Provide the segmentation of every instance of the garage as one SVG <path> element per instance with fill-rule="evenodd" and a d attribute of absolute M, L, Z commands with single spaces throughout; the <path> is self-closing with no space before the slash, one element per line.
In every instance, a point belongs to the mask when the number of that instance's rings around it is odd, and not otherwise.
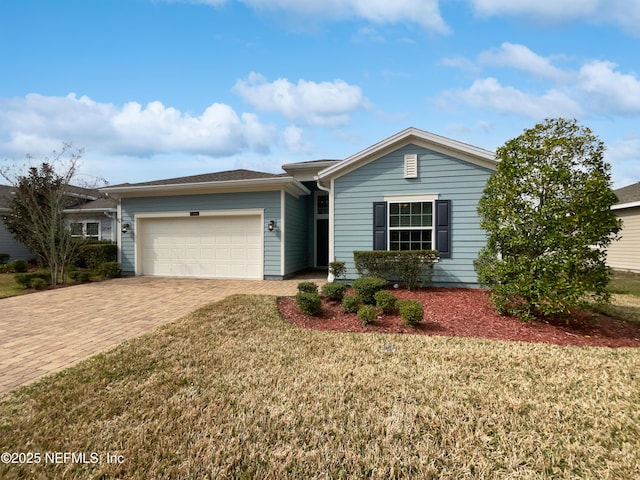
<path fill-rule="evenodd" d="M 252 279 L 263 279 L 263 239 L 262 216 L 255 215 L 202 214 L 195 216 L 137 218 L 137 274 L 159 276 Z"/>

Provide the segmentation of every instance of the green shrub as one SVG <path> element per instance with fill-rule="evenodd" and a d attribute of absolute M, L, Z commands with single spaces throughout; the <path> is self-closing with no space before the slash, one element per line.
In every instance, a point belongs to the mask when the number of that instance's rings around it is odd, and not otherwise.
<path fill-rule="evenodd" d="M 353 289 L 356 291 L 357 295 L 361 298 L 363 303 L 372 305 L 375 304 L 375 300 L 374 296 L 376 292 L 385 288 L 388 282 L 384 279 L 375 277 L 362 277 L 355 280 L 352 284 Z"/>
<path fill-rule="evenodd" d="M 119 277 L 121 273 L 120 265 L 116 262 L 105 262 L 98 266 L 96 273 L 104 279 L 108 279 L 115 278 Z"/>
<path fill-rule="evenodd" d="M 384 278 L 388 280 L 398 280 L 410 290 L 414 289 L 420 281 L 430 283 L 433 265 L 437 258 L 437 251 L 431 250 L 393 251 L 377 250 L 373 251 L 354 251 L 354 259 L 356 268 L 359 274 Z"/>
<path fill-rule="evenodd" d="M 321 289 L 322 294 L 328 298 L 333 301 L 342 301 L 347 288 L 344 284 L 336 282 L 331 282 L 323 285 Z"/>
<path fill-rule="evenodd" d="M 0 274 L 5 273 L 12 273 L 14 272 L 11 265 L 9 264 L 0 264 Z"/>
<path fill-rule="evenodd" d="M 424 307 L 419 301 L 415 300 L 400 300 L 398 302 L 399 312 L 401 317 L 406 325 L 413 326 L 417 325 L 423 318 L 424 314 Z"/>
<path fill-rule="evenodd" d="M 30 282 L 30 288 L 32 288 L 38 290 L 42 290 L 46 289 L 48 285 L 47 281 L 41 278 L 33 278 Z"/>
<path fill-rule="evenodd" d="M 98 243 L 92 243 L 79 246 L 78 266 L 88 268 L 95 271 L 101 264 L 117 261 L 117 248 L 116 244 L 109 242 L 102 242 Z"/>
<path fill-rule="evenodd" d="M 386 290 L 381 290 L 376 292 L 374 296 L 377 306 L 381 309 L 384 314 L 391 314 L 396 312 L 397 308 L 397 300 L 395 296 L 390 292 Z"/>
<path fill-rule="evenodd" d="M 91 281 L 91 273 L 86 270 L 83 270 L 77 273 L 75 280 L 78 282 L 83 283 L 87 283 Z"/>
<path fill-rule="evenodd" d="M 362 304 L 362 301 L 360 297 L 356 295 L 348 295 L 343 298 L 342 303 L 343 308 L 346 313 L 356 313 Z"/>
<path fill-rule="evenodd" d="M 27 288 L 35 288 L 33 285 L 33 281 L 37 279 L 44 281 L 47 286 L 50 281 L 50 272 L 46 270 L 39 270 L 39 271 L 27 273 L 16 273 L 14 277 L 16 282 L 21 285 Z"/>
<path fill-rule="evenodd" d="M 302 292 L 298 292 L 296 296 L 296 302 L 300 310 L 304 313 L 308 315 L 314 316 L 318 315 L 321 311 L 321 300 L 320 296 L 316 293 Z"/>
<path fill-rule="evenodd" d="M 298 283 L 297 288 L 298 292 L 308 293 L 312 293 L 317 294 L 318 292 L 318 286 L 315 282 L 306 281 Z"/>
<path fill-rule="evenodd" d="M 0 265 L 5 265 L 7 264 L 10 257 L 10 255 L 5 253 L 0 253 Z"/>
<path fill-rule="evenodd" d="M 28 262 L 24 260 L 16 260 L 11 263 L 12 270 L 16 273 L 26 273 L 28 270 Z"/>
<path fill-rule="evenodd" d="M 345 262 L 341 261 L 337 261 L 333 262 L 329 262 L 329 271 L 334 277 L 335 278 L 339 278 L 345 275 L 346 271 L 346 269 Z"/>
<path fill-rule="evenodd" d="M 377 315 L 377 309 L 372 305 L 364 305 L 358 309 L 357 314 L 358 317 L 361 321 L 364 326 L 371 323 L 376 319 Z"/>

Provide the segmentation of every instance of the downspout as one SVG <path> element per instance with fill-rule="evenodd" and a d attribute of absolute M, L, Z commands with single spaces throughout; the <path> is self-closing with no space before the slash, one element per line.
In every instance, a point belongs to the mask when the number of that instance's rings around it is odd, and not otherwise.
<path fill-rule="evenodd" d="M 330 263 L 336 259 L 333 258 L 334 254 L 334 225 L 333 216 L 334 218 L 333 210 L 334 206 L 333 195 L 332 189 L 328 187 L 322 185 L 318 176 L 315 176 L 316 184 L 319 190 L 329 193 L 329 261 Z M 332 282 L 336 279 L 329 267 L 327 281 Z"/>

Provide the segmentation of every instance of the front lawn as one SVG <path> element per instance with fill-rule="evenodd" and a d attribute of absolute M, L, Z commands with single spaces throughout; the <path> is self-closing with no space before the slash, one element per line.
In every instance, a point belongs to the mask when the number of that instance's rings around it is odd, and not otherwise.
<path fill-rule="evenodd" d="M 2 273 L 0 276 L 0 299 L 19 295 L 27 293 L 26 289 L 15 281 L 15 275 L 12 273 Z"/>
<path fill-rule="evenodd" d="M 637 451 L 640 436 L 639 385 L 640 349 L 588 348 L 430 336 L 338 333 L 298 329 L 280 318 L 274 297 L 234 296 L 195 312 L 184 319 L 0 398 L 0 452 L 40 453 L 43 460 L 47 451 L 85 453 L 86 463 L 58 457 L 59 463 L 0 464 L 0 478 L 367 478 L 583 478 L 614 479 L 640 478 L 640 458 Z"/>

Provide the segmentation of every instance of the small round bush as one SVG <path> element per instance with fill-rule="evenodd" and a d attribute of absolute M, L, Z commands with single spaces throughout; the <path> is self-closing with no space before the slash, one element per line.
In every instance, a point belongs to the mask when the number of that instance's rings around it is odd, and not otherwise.
<path fill-rule="evenodd" d="M 323 285 L 321 289 L 322 294 L 329 299 L 333 301 L 342 301 L 343 298 L 346 291 L 346 285 L 336 282 L 331 282 Z"/>
<path fill-rule="evenodd" d="M 88 271 L 79 271 L 75 277 L 75 280 L 81 283 L 88 283 L 91 279 L 91 273 Z"/>
<path fill-rule="evenodd" d="M 42 290 L 46 289 L 48 285 L 47 281 L 41 278 L 36 277 L 36 278 L 31 279 L 30 283 L 30 287 L 37 290 Z"/>
<path fill-rule="evenodd" d="M 376 306 L 380 308 L 384 314 L 393 314 L 397 309 L 397 300 L 395 296 L 390 292 L 386 290 L 381 290 L 376 292 L 374 296 L 376 302 Z"/>
<path fill-rule="evenodd" d="M 317 294 L 318 292 L 318 286 L 315 282 L 306 281 L 298 283 L 297 288 L 298 292 L 308 293 L 312 293 Z"/>
<path fill-rule="evenodd" d="M 360 277 L 351 284 L 353 288 L 363 301 L 363 303 L 372 305 L 375 304 L 375 293 L 385 288 L 387 284 L 387 280 L 376 277 Z"/>
<path fill-rule="evenodd" d="M 424 314 L 424 307 L 419 301 L 415 300 L 400 300 L 398 303 L 400 315 L 406 325 L 413 326 L 417 325 L 423 318 Z"/>
<path fill-rule="evenodd" d="M 26 273 L 28 270 L 28 262 L 24 260 L 16 260 L 11 263 L 12 268 L 15 273 Z"/>
<path fill-rule="evenodd" d="M 364 326 L 371 323 L 376 319 L 377 315 L 377 309 L 372 305 L 364 305 L 358 309 L 357 314 L 358 317 L 361 321 Z"/>
<path fill-rule="evenodd" d="M 98 266 L 97 271 L 98 275 L 99 275 L 103 278 L 108 279 L 120 277 L 121 271 L 120 265 L 116 262 L 104 262 Z"/>
<path fill-rule="evenodd" d="M 343 298 L 342 303 L 343 308 L 346 313 L 356 313 L 361 306 L 362 305 L 362 301 L 359 296 L 355 295 L 348 295 Z"/>
<path fill-rule="evenodd" d="M 296 296 L 296 302 L 300 310 L 307 315 L 316 316 L 321 312 L 321 300 L 320 296 L 316 293 L 298 292 Z"/>

